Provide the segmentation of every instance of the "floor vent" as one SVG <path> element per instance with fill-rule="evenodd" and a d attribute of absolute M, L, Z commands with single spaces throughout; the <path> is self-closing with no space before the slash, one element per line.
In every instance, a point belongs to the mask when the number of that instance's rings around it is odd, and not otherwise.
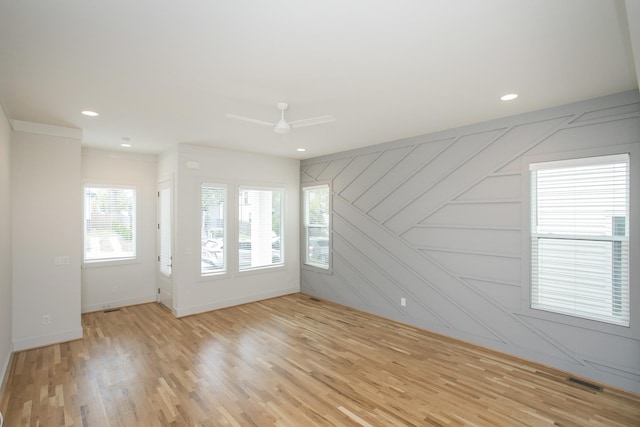
<path fill-rule="evenodd" d="M 120 310 L 120 308 L 115 308 L 111 309 L 108 309 L 104 310 L 104 313 L 108 313 L 115 312 Z"/>
<path fill-rule="evenodd" d="M 584 386 L 596 391 L 601 392 L 603 391 L 603 387 L 600 386 L 596 384 L 592 383 L 576 378 L 572 377 L 568 377 L 568 381 L 577 384 Z"/>
<path fill-rule="evenodd" d="M 321 300 L 314 297 L 312 297 L 308 298 L 312 301 L 317 302 L 321 302 Z"/>

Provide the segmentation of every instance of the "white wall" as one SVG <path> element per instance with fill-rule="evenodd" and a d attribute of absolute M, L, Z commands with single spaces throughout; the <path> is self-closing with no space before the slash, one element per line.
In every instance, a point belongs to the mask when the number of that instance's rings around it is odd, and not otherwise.
<path fill-rule="evenodd" d="M 82 337 L 80 305 L 81 226 L 81 174 L 80 161 L 81 151 L 79 139 L 20 132 L 13 132 L 11 149 L 13 290 L 13 338 L 15 351 L 76 339 Z M 56 257 L 67 257 L 68 263 L 55 265 Z M 52 321 L 49 325 L 43 325 L 43 315 L 49 315 Z"/>
<path fill-rule="evenodd" d="M 157 156 L 151 155 L 83 148 L 82 153 L 82 183 L 100 184 L 133 185 L 137 189 L 137 260 L 131 263 L 111 262 L 85 264 L 82 269 L 82 312 L 86 312 L 156 301 L 156 174 Z"/>
<path fill-rule="evenodd" d="M 11 249 L 11 203 L 10 180 L 10 148 L 11 130 L 4 111 L 0 105 L 0 385 L 4 382 L 5 375 L 13 348 L 12 339 L 12 297 L 11 282 L 12 272 Z"/>
<path fill-rule="evenodd" d="M 248 153 L 185 145 L 179 145 L 177 156 L 173 157 L 178 164 L 174 166 L 177 171 L 174 187 L 176 191 L 175 208 L 176 215 L 173 266 L 174 310 L 178 316 L 182 316 L 299 291 L 299 161 L 295 160 Z M 229 274 L 204 278 L 200 278 L 200 187 L 203 181 L 228 185 L 228 230 L 227 239 L 237 238 L 235 223 L 238 217 L 238 204 L 237 189 L 239 185 L 278 186 L 285 189 L 284 234 L 285 267 L 239 273 L 233 267 L 235 263 L 231 261 Z M 171 172 L 171 165 L 163 166 L 164 174 Z M 227 254 L 230 260 L 235 254 Z"/>

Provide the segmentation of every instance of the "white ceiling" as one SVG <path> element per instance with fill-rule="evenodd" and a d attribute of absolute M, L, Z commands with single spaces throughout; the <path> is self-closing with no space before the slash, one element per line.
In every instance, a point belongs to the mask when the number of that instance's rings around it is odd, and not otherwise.
<path fill-rule="evenodd" d="M 83 129 L 83 145 L 121 150 L 122 137 L 130 137 L 133 151 L 157 153 L 184 142 L 298 158 L 307 158 L 441 130 L 637 88 L 638 84 L 632 51 L 640 45 L 631 41 L 624 0 L 232 0 L 102 0 L 0 0 L 0 101 L 10 119 Z M 228 112 L 272 122 L 277 120 L 276 102 L 289 102 L 289 120 L 333 114 L 337 122 L 297 129 L 283 138 L 267 127 L 224 118 Z M 509 92 L 520 93 L 516 101 L 502 102 L 498 97 Z M 101 113 L 93 119 L 79 114 L 86 108 Z M 305 146 L 305 154 L 294 151 Z"/>

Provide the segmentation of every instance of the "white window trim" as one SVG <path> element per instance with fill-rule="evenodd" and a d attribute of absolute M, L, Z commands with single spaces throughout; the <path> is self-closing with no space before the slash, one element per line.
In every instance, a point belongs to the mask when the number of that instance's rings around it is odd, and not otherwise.
<path fill-rule="evenodd" d="M 521 301 L 519 315 L 525 319 L 530 318 L 585 329 L 636 339 L 640 339 L 640 310 L 636 309 L 640 306 L 640 269 L 631 261 L 629 270 L 630 318 L 629 327 L 531 308 L 531 290 L 530 273 L 531 265 L 530 222 L 531 198 L 529 174 L 529 165 L 533 163 L 540 163 L 630 153 L 630 194 L 629 221 L 631 228 L 631 234 L 629 238 L 629 252 L 630 261 L 640 253 L 640 232 L 633 226 L 640 223 L 640 185 L 633 184 L 640 182 L 640 143 L 632 143 L 565 152 L 525 156 L 521 157 L 521 256 Z"/>
<path fill-rule="evenodd" d="M 333 198 L 332 184 L 331 181 L 314 181 L 316 182 L 305 184 L 301 184 L 300 191 L 300 266 L 302 270 L 312 271 L 318 273 L 332 275 L 333 273 L 333 236 L 332 232 Z M 305 207 L 304 202 L 304 189 L 324 188 L 328 188 L 329 194 L 329 214 L 328 233 L 329 237 L 328 256 L 328 267 L 326 268 L 306 263 L 306 254 L 307 250 L 306 231 L 304 220 L 304 211 Z"/>
<path fill-rule="evenodd" d="M 114 182 L 106 180 L 94 179 L 83 179 L 81 190 L 82 194 L 82 268 L 96 268 L 135 264 L 140 263 L 139 239 L 140 221 L 141 216 L 139 186 L 133 183 Z M 86 248 L 85 235 L 86 228 L 85 207 L 85 187 L 112 188 L 132 189 L 135 191 L 134 222 L 134 238 L 135 256 L 119 258 L 107 259 L 85 260 L 85 252 Z"/>
<path fill-rule="evenodd" d="M 553 297 L 549 301 L 545 301 L 545 282 L 541 278 L 538 284 L 539 301 L 532 297 L 531 302 L 532 308 L 543 310 L 615 324 L 628 327 L 629 300 L 628 295 L 628 281 L 623 278 L 624 296 L 622 303 L 621 315 L 617 316 L 602 309 L 586 309 L 583 304 L 576 308 L 565 302 L 558 304 L 558 299 Z M 536 209 L 532 209 L 531 215 L 532 219 L 530 227 L 531 237 L 531 244 L 539 253 L 544 253 L 544 248 L 548 245 L 561 245 L 581 241 L 581 247 L 591 246 L 597 242 L 619 243 L 626 248 L 628 244 L 628 233 L 621 236 L 613 235 L 594 235 L 592 231 L 586 233 L 582 232 L 568 233 L 563 229 L 563 233 L 558 233 L 551 230 L 544 231 L 537 229 L 533 224 L 536 220 Z M 595 168 L 615 164 L 627 164 L 624 182 L 625 189 L 629 190 L 628 170 L 629 158 L 628 154 L 618 154 L 559 161 L 555 161 L 530 164 L 529 178 L 533 189 L 535 180 L 536 185 L 544 182 L 544 176 L 548 170 L 555 174 L 560 170 L 575 169 L 587 166 L 591 171 Z M 545 261 L 539 260 L 535 263 L 544 271 L 549 265 L 554 266 L 553 261 Z M 624 213 L 624 219 L 628 218 L 628 198 L 625 196 Z M 613 262 L 610 258 L 605 261 L 598 258 L 597 263 L 603 266 Z M 623 271 L 626 278 L 629 268 L 628 257 Z M 592 297 L 593 288 L 588 294 L 576 293 L 584 298 Z M 541 199 L 541 211 L 546 213 L 545 200 Z M 538 190 L 532 196 L 532 200 L 538 204 Z M 625 221 L 625 231 L 630 225 Z M 554 215 L 563 215 L 555 211 Z M 613 307 L 614 300 L 610 302 Z M 545 197 L 543 192 L 540 197 Z M 613 228 L 613 223 L 608 226 Z M 609 256 L 613 258 L 613 252 Z"/>

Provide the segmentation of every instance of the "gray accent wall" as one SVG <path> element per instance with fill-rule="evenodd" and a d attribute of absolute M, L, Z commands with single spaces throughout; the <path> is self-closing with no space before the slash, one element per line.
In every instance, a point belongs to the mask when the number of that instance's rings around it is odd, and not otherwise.
<path fill-rule="evenodd" d="M 330 182 L 331 190 L 331 270 L 325 271 L 301 266 L 301 292 L 567 371 L 598 382 L 640 393 L 640 272 L 637 268 L 640 260 L 640 96 L 636 90 L 605 97 L 351 151 L 301 161 L 301 186 Z M 631 216 L 630 220 L 631 326 L 627 328 L 529 309 L 528 164 L 533 162 L 618 153 L 631 152 Z M 406 299 L 406 306 L 400 306 L 401 297 Z"/>

